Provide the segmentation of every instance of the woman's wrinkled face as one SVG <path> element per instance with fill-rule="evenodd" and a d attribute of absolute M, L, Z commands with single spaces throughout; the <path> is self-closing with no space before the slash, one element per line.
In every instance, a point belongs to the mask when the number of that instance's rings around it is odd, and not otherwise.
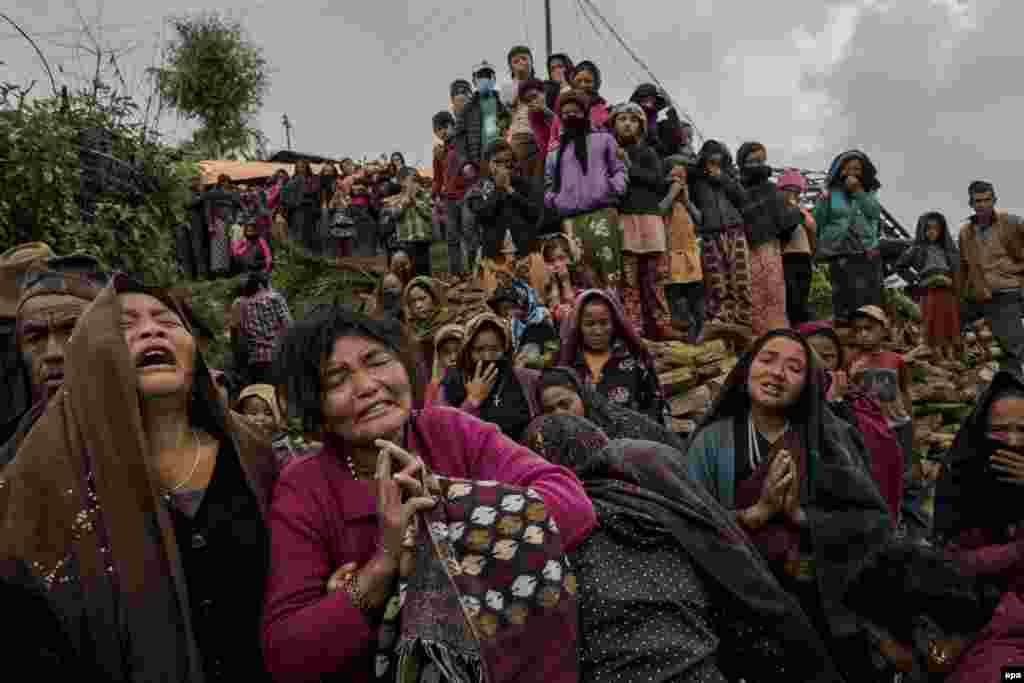
<path fill-rule="evenodd" d="M 469 358 L 474 367 L 479 363 L 490 364 L 502 359 L 505 352 L 505 346 L 504 339 L 501 333 L 490 325 L 486 325 L 471 339 Z"/>
<path fill-rule="evenodd" d="M 436 307 L 436 303 L 432 295 L 426 288 L 416 286 L 410 289 L 408 294 L 410 315 L 415 320 L 429 320 L 432 316 Z"/>
<path fill-rule="evenodd" d="M 585 304 L 580 314 L 580 330 L 584 346 L 586 350 L 597 353 L 605 352 L 610 350 L 614 331 L 614 324 L 611 310 L 608 304 L 603 301 L 597 300 Z"/>
<path fill-rule="evenodd" d="M 196 353 L 195 339 L 185 326 L 179 315 L 154 296 L 138 293 L 127 293 L 118 296 L 121 312 L 120 324 L 133 364 L 137 371 L 138 390 L 143 399 L 156 398 L 179 394 L 184 395 L 191 391 Z"/>
<path fill-rule="evenodd" d="M 774 337 L 765 343 L 754 358 L 750 370 L 747 388 L 752 404 L 771 412 L 777 412 L 787 409 L 797 401 L 806 384 L 808 360 L 804 347 L 797 341 L 784 337 Z"/>
<path fill-rule="evenodd" d="M 29 369 L 34 397 L 51 396 L 63 385 L 66 347 L 79 317 L 87 307 L 87 302 L 76 297 L 57 294 L 33 296 L 26 300 L 18 313 L 18 341 L 25 366 Z"/>
<path fill-rule="evenodd" d="M 541 396 L 542 410 L 545 415 L 573 415 L 579 417 L 585 417 L 585 410 L 581 397 L 573 388 L 566 386 L 551 386 L 544 389 Z"/>
<path fill-rule="evenodd" d="M 358 446 L 371 446 L 375 439 L 396 440 L 410 413 L 412 406 L 412 388 L 408 373 L 395 352 L 376 340 L 360 336 L 343 336 L 336 339 L 333 351 L 324 364 L 321 373 L 322 410 L 326 428 L 349 443 Z"/>
<path fill-rule="evenodd" d="M 989 413 L 988 426 L 988 437 L 993 440 L 1007 444 L 1012 449 L 1017 450 L 1024 449 L 1024 399 L 1016 396 L 1009 396 L 992 402 Z"/>
<path fill-rule="evenodd" d="M 451 338 L 446 340 L 439 346 L 437 351 L 440 367 L 447 368 L 455 367 L 461 347 L 461 341 L 455 338 Z"/>
<path fill-rule="evenodd" d="M 801 193 L 796 189 L 783 189 L 783 196 L 786 202 L 794 205 L 798 205 L 800 201 L 801 197 Z"/>
<path fill-rule="evenodd" d="M 576 72 L 573 79 L 573 86 L 578 89 L 588 94 L 592 94 L 594 92 L 595 82 L 594 74 L 586 70 Z"/>
<path fill-rule="evenodd" d="M 248 396 L 240 402 L 238 411 L 252 422 L 264 430 L 271 431 L 277 426 L 273 410 L 266 400 L 259 396 Z"/>
<path fill-rule="evenodd" d="M 859 178 L 863 178 L 864 169 L 862 161 L 857 158 L 852 158 L 843 163 L 841 169 L 841 175 L 844 177 L 855 176 Z"/>
<path fill-rule="evenodd" d="M 821 360 L 826 370 L 835 371 L 839 369 L 839 349 L 834 340 L 824 335 L 819 334 L 806 337 L 807 342 Z"/>

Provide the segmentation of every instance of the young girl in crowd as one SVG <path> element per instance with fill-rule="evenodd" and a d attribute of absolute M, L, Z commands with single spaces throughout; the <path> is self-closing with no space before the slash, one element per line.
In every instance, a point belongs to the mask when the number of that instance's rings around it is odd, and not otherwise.
<path fill-rule="evenodd" d="M 718 141 L 708 140 L 701 148 L 696 168 L 689 177 L 690 195 L 701 215 L 702 267 L 707 284 L 705 336 L 728 335 L 749 341 L 752 333 L 752 292 L 751 265 L 746 226 L 741 210 L 747 202 L 747 194 L 740 183 L 728 148 Z"/>
<path fill-rule="evenodd" d="M 542 302 L 549 310 L 556 324 L 561 325 L 564 319 L 571 314 L 577 294 L 577 287 L 573 271 L 571 251 L 568 239 L 560 233 L 540 237 L 541 252 L 545 265 L 547 276 L 542 291 Z"/>
<path fill-rule="evenodd" d="M 955 352 L 960 334 L 959 302 L 957 295 L 959 291 L 959 252 L 949 232 L 947 220 L 940 212 L 928 212 L 919 219 L 915 243 L 899 260 L 897 268 L 914 269 L 914 278 L 925 291 L 923 303 L 921 307 L 927 343 L 943 363 L 955 363 Z"/>
<path fill-rule="evenodd" d="M 689 340 L 692 344 L 700 337 L 704 322 L 704 287 L 700 245 L 697 237 L 695 223 L 699 222 L 699 212 L 689 199 L 687 180 L 688 157 L 681 155 L 673 155 L 665 159 L 665 166 L 669 171 L 669 190 L 659 206 L 665 214 L 666 237 L 669 273 L 666 295 L 674 317 L 686 322 Z"/>
<path fill-rule="evenodd" d="M 752 332 L 757 337 L 773 329 L 788 327 L 785 281 L 781 243 L 789 240 L 794 230 L 800 226 L 804 216 L 799 209 L 788 204 L 777 186 L 771 181 L 772 169 L 768 163 L 766 147 L 757 141 L 742 144 L 736 156 L 742 183 L 748 195 L 748 202 L 741 208 L 747 228 L 750 253 L 751 282 L 756 284 L 752 290 Z"/>
<path fill-rule="evenodd" d="M 794 326 L 800 325 L 811 320 L 812 316 L 808 308 L 808 303 L 813 273 L 813 259 L 816 243 L 816 225 L 812 213 L 800 205 L 801 196 L 807 189 L 807 179 L 796 169 L 788 169 L 779 178 L 778 185 L 788 206 L 799 209 L 803 216 L 803 224 L 797 226 L 783 246 L 783 267 L 786 286 L 786 309 L 790 324 Z"/>
<path fill-rule="evenodd" d="M 578 243 L 588 287 L 617 288 L 622 265 L 622 230 L 616 205 L 628 186 L 625 164 L 617 154 L 617 144 L 609 132 L 592 129 L 588 116 L 592 102 L 583 92 L 575 90 L 560 97 L 560 114 L 564 131 L 561 135 L 558 148 L 549 153 L 546 168 L 547 188 L 544 205 L 563 219 L 563 232 Z"/>
<path fill-rule="evenodd" d="M 584 383 L 594 387 L 596 391 L 615 403 L 646 415 L 659 424 L 664 424 L 666 407 L 653 358 L 642 340 L 626 319 L 615 297 L 604 290 L 587 290 L 578 296 L 573 315 L 563 324 L 561 338 L 562 342 L 557 365 L 573 369 Z"/>
<path fill-rule="evenodd" d="M 628 170 L 628 186 L 619 208 L 623 235 L 623 266 L 621 286 L 623 304 L 630 322 L 648 338 L 664 340 L 682 338 L 671 326 L 671 317 L 664 288 L 668 273 L 668 262 L 666 256 L 666 229 L 659 205 L 668 187 L 660 160 L 655 151 L 644 143 L 647 120 L 644 112 L 638 104 L 630 103 L 615 107 L 609 122 Z"/>

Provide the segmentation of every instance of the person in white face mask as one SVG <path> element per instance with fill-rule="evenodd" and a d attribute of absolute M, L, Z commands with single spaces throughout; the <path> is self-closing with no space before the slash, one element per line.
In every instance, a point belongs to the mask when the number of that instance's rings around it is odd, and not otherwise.
<path fill-rule="evenodd" d="M 505 118 L 506 110 L 500 99 L 496 82 L 496 68 L 486 60 L 473 68 L 473 81 L 476 91 L 458 119 L 455 140 L 461 168 L 466 162 L 481 163 L 484 150 L 503 135 L 501 122 Z"/>

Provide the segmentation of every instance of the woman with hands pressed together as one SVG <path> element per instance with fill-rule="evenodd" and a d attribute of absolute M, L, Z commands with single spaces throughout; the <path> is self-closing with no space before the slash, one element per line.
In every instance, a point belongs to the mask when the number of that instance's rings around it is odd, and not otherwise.
<path fill-rule="evenodd" d="M 716 403 L 704 418 L 689 445 L 686 456 L 691 476 L 706 487 L 725 508 L 734 511 L 740 526 L 744 527 L 784 587 L 796 596 L 828 644 L 838 667 L 852 680 L 864 680 L 861 667 L 870 662 L 869 643 L 854 614 L 842 603 L 845 592 L 868 556 L 882 546 L 888 537 L 889 521 L 886 505 L 871 477 L 866 450 L 854 427 L 835 416 L 828 407 L 810 348 L 800 336 L 790 330 L 776 330 L 761 337 L 731 373 Z"/>
<path fill-rule="evenodd" d="M 497 428 L 463 412 L 443 407 L 412 410 L 416 372 L 399 323 L 391 319 L 373 320 L 339 307 L 324 307 L 291 328 L 281 342 L 277 360 L 289 409 L 301 418 L 307 431 L 322 432 L 324 446 L 318 454 L 289 466 L 275 489 L 270 510 L 271 566 L 264 611 L 263 642 L 267 666 L 277 681 L 395 680 L 394 670 L 413 667 L 429 680 L 459 680 L 512 680 L 528 655 L 541 680 L 575 681 L 576 658 L 569 610 L 574 608 L 575 580 L 560 558 L 588 534 L 595 523 L 594 511 L 575 476 L 504 437 Z M 440 676 L 443 662 L 455 663 L 456 676 Z"/>

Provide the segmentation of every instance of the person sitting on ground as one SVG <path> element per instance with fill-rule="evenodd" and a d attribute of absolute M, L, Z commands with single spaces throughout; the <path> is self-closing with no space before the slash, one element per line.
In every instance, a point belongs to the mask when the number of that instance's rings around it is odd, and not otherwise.
<path fill-rule="evenodd" d="M 869 680 L 871 643 L 843 598 L 867 557 L 882 548 L 891 535 L 887 506 L 870 474 L 868 454 L 854 426 L 836 417 L 824 402 L 824 388 L 809 345 L 791 330 L 775 330 L 758 339 L 729 375 L 714 405 L 703 417 L 688 445 L 685 461 L 692 477 L 704 486 L 721 505 L 733 512 L 786 590 L 796 596 L 826 642 L 846 680 Z"/>
<path fill-rule="evenodd" d="M 861 386 L 851 383 L 845 370 L 845 356 L 842 343 L 829 322 L 821 321 L 798 326 L 797 331 L 811 347 L 816 362 L 825 374 L 825 393 L 830 409 L 839 417 L 857 428 L 870 455 L 872 477 L 889 506 L 891 523 L 895 529 L 900 520 L 903 484 L 903 454 L 900 444 L 885 415 L 878 400 Z"/>
<path fill-rule="evenodd" d="M 1024 537 L 1019 500 L 1024 480 L 1024 384 L 1013 373 L 1000 371 L 978 400 L 974 410 L 961 427 L 947 456 L 936 491 L 934 533 L 935 540 L 968 576 L 975 578 L 992 607 L 991 620 L 968 641 L 953 642 L 934 648 L 933 659 L 953 671 L 946 681 L 961 683 L 999 679 L 1001 667 L 1024 660 L 1024 603 L 1021 592 L 1024 578 Z"/>
<path fill-rule="evenodd" d="M 535 292 L 522 279 L 505 277 L 503 281 L 488 300 L 488 304 L 494 313 L 509 323 L 513 332 L 513 344 L 517 364 L 524 363 L 537 369 L 546 365 L 545 358 L 549 358 L 558 351 L 558 334 L 552 322 L 549 311 L 539 303 Z"/>
<path fill-rule="evenodd" d="M 449 370 L 458 365 L 459 356 L 465 341 L 465 327 L 459 324 L 452 323 L 443 326 L 434 334 L 435 344 L 435 351 L 430 383 L 427 387 L 424 399 L 424 406 L 440 405 L 441 384 Z"/>
<path fill-rule="evenodd" d="M 640 412 L 661 425 L 665 422 L 666 405 L 654 361 L 644 342 L 626 321 L 619 305 L 612 295 L 603 290 L 591 289 L 580 294 L 575 305 L 575 316 L 562 324 L 561 347 L 556 365 L 573 369 L 584 383 L 616 404 Z"/>
<path fill-rule="evenodd" d="M 588 683 L 611 680 L 630 682 L 716 682 L 766 678 L 829 682 L 838 678 L 825 646 L 795 599 L 784 591 L 729 513 L 688 476 L 677 451 L 661 444 L 642 440 L 610 439 L 594 424 L 578 416 L 539 417 L 528 428 L 527 445 L 549 461 L 571 468 L 579 477 L 597 512 L 599 525 L 569 556 L 577 572 L 580 601 L 580 681 Z"/>
<path fill-rule="evenodd" d="M 580 381 L 575 372 L 568 368 L 557 367 L 544 370 L 538 384 L 538 402 L 544 415 L 574 415 L 588 419 L 602 429 L 610 439 L 636 439 L 661 443 L 678 451 L 680 462 L 685 448 L 685 443 L 680 437 L 663 425 L 640 413 L 615 403 Z"/>
<path fill-rule="evenodd" d="M 441 383 L 440 404 L 457 408 L 497 425 L 506 436 L 520 442 L 526 425 L 542 411 L 535 400 L 539 371 L 514 366 L 513 335 L 506 321 L 491 313 L 480 313 L 466 325 L 464 341 L 456 367 L 449 369 Z"/>
<path fill-rule="evenodd" d="M 169 294 L 117 274 L 82 315 L 69 342 L 65 383 L 22 444 L 0 487 L 0 578 L 24 585 L 26 580 L 46 588 L 46 599 L 62 620 L 81 670 L 97 681 L 268 681 L 258 636 L 269 543 L 266 525 L 267 503 L 278 473 L 268 439 L 235 414 L 219 399 L 186 317 Z"/>
<path fill-rule="evenodd" d="M 422 680 L 516 680 L 528 669 L 532 679 L 561 683 L 579 680 L 575 630 L 575 578 L 561 557 L 589 535 L 596 522 L 593 507 L 575 476 L 565 468 L 549 463 L 499 432 L 498 428 L 461 411 L 438 406 L 414 411 L 418 372 L 400 324 L 391 318 L 369 319 L 341 306 L 325 306 L 295 325 L 282 341 L 277 364 L 290 414 L 302 420 L 305 430 L 325 434 L 321 452 L 293 463 L 281 474 L 271 505 L 270 572 L 263 619 L 263 648 L 270 671 L 277 681 L 312 681 L 334 676 L 355 683 L 395 677 L 395 672 L 422 671 Z M 528 541 L 516 545 L 508 538 L 521 532 Z"/>
<path fill-rule="evenodd" d="M 434 335 L 442 326 L 451 322 L 454 316 L 448 305 L 444 285 L 433 278 L 419 276 L 412 279 L 406 286 L 402 296 L 403 321 L 416 346 L 421 377 L 429 377 L 434 363 L 435 342 Z"/>

